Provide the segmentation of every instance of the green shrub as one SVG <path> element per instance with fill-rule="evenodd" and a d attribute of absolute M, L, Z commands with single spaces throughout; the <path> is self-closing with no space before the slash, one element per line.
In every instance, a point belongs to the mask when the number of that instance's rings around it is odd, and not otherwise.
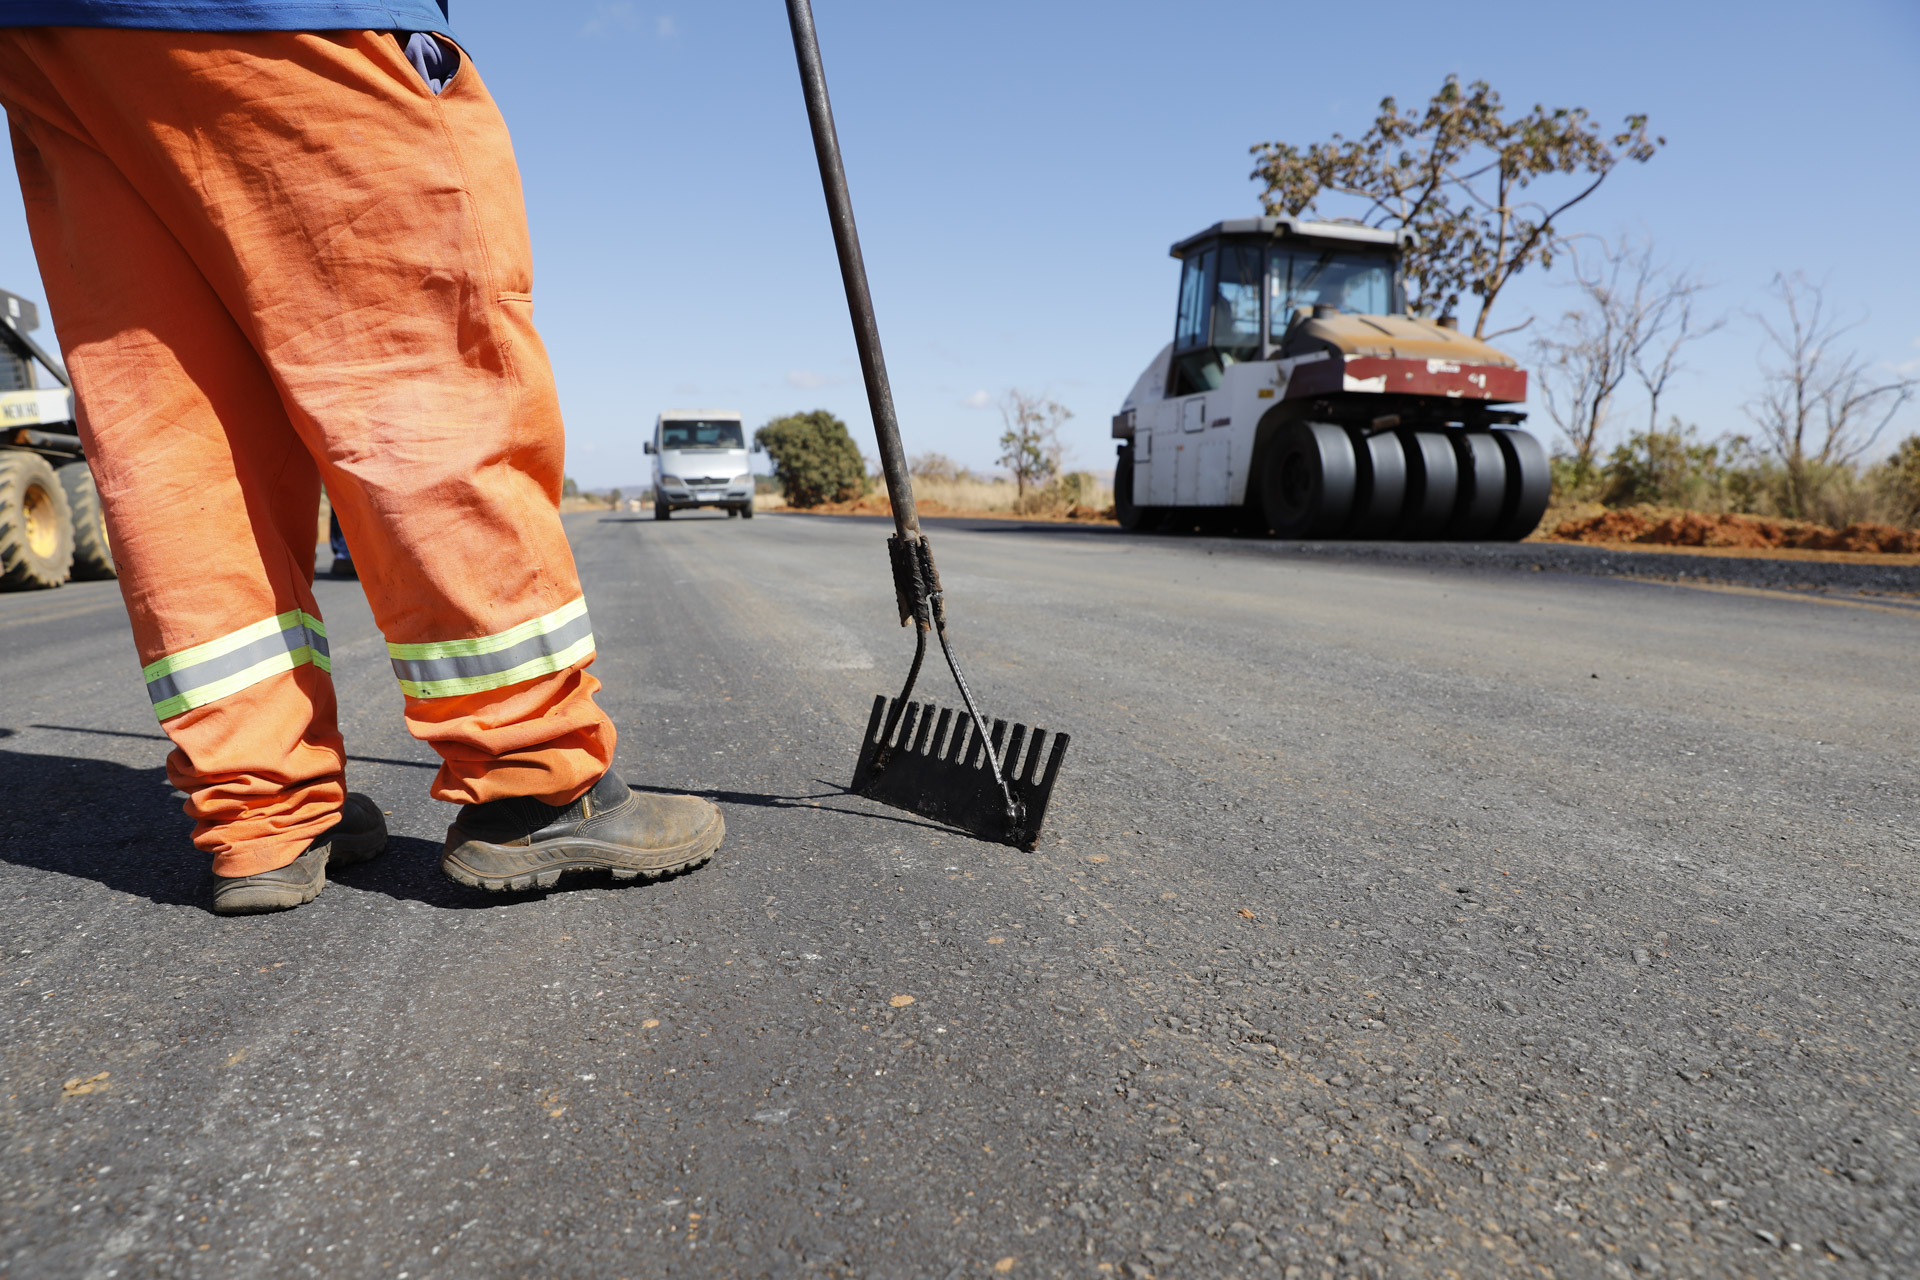
<path fill-rule="evenodd" d="M 1701 509 L 1721 508 L 1726 470 L 1720 445 L 1700 441 L 1697 430 L 1674 419 L 1669 430 L 1633 432 L 1625 443 L 1615 447 L 1602 469 L 1602 502 L 1614 507 L 1644 504 Z"/>
<path fill-rule="evenodd" d="M 1889 516 L 1897 523 L 1910 527 L 1920 525 L 1920 436 L 1908 436 L 1898 447 L 1892 456 L 1873 470 L 1871 480 L 1881 496 Z"/>
<path fill-rule="evenodd" d="M 803 508 L 860 497 L 867 489 L 867 475 L 864 462 L 844 423 L 823 409 L 776 418 L 759 429 L 754 438 L 769 454 L 789 505 Z"/>

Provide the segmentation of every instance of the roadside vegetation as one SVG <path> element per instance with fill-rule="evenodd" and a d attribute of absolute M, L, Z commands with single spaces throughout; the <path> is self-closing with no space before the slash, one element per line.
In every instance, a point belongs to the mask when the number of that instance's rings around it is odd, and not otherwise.
<path fill-rule="evenodd" d="M 1685 545 L 1805 545 L 1825 549 L 1920 552 L 1920 434 L 1888 444 L 1906 418 L 1918 384 L 1901 369 L 1874 362 L 1847 341 L 1860 322 L 1838 314 L 1823 285 L 1797 273 L 1776 275 L 1762 305 L 1745 315 L 1757 337 L 1757 378 L 1735 428 L 1711 436 L 1673 414 L 1660 421 L 1662 397 L 1685 368 L 1688 347 L 1727 324 L 1727 317 L 1702 317 L 1698 304 L 1706 286 L 1692 274 L 1659 265 L 1646 242 L 1620 241 L 1575 262 L 1574 305 L 1532 345 L 1539 404 L 1558 434 L 1554 462 L 1555 503 L 1541 527 L 1552 535 L 1587 540 L 1669 542 L 1684 534 Z M 1684 513 L 1707 518 L 1674 521 Z"/>
<path fill-rule="evenodd" d="M 1080 520 L 1110 519 L 1113 499 L 1109 485 L 1090 472 L 1065 470 L 1066 449 L 1058 434 L 1060 426 L 1072 416 L 1066 408 L 1042 395 L 1015 389 L 1005 393 L 1000 406 L 1005 429 L 999 441 L 1002 475 L 981 475 L 936 452 L 924 453 L 909 459 L 917 505 L 926 515 L 991 515 Z M 833 514 L 891 514 L 882 478 L 862 457 L 844 423 L 823 410 L 777 417 L 755 434 L 774 462 L 777 494 L 768 504 Z"/>

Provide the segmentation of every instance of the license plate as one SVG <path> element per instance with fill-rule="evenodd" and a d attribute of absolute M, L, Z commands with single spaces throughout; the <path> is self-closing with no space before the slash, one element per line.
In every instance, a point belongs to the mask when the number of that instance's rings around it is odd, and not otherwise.
<path fill-rule="evenodd" d="M 696 496 L 700 501 L 718 501 L 723 495 L 718 491 L 699 491 Z"/>

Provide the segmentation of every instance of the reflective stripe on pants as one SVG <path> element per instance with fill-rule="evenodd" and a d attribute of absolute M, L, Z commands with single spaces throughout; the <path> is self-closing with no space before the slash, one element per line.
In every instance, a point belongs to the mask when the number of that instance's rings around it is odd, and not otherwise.
<path fill-rule="evenodd" d="M 594 640 L 584 599 L 577 599 L 555 611 L 494 635 L 446 642 L 387 644 L 392 664 L 403 692 L 410 697 L 424 699 L 449 697 L 497 689 L 568 668 L 594 652 Z"/>
<path fill-rule="evenodd" d="M 321 620 L 303 610 L 291 610 L 185 651 L 168 656 L 146 666 L 143 672 L 157 718 L 162 722 L 191 709 L 208 705 L 275 675 L 311 663 L 324 673 L 331 671 L 325 627 Z"/>

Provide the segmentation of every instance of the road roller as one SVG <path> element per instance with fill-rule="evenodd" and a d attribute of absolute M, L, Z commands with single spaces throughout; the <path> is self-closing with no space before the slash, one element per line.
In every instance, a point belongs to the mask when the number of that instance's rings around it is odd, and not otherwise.
<path fill-rule="evenodd" d="M 1519 540 L 1535 529 L 1549 501 L 1550 473 L 1546 452 L 1522 424 L 1528 377 L 1512 357 L 1450 325 L 1409 311 L 1401 268 L 1410 233 L 1345 223 L 1262 217 L 1221 222 L 1171 246 L 1182 265 L 1174 337 L 1141 375 L 1111 424 L 1118 451 L 1114 488 L 1117 518 L 1129 530 L 1235 529 L 1292 539 Z"/>

